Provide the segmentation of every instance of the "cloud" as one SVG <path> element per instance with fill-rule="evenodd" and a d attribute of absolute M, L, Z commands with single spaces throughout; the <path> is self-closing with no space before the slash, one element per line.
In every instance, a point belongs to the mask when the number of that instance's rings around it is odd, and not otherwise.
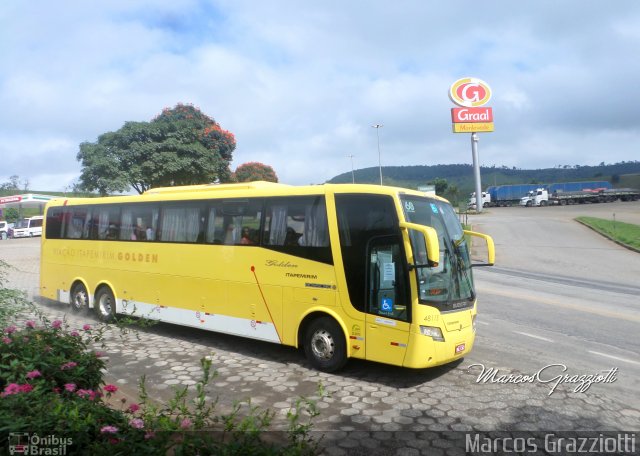
<path fill-rule="evenodd" d="M 82 141 L 95 141 L 100 134 L 118 129 L 128 120 L 148 120 L 178 102 L 193 103 L 236 135 L 238 143 L 233 165 L 259 160 L 273 166 L 282 182 L 294 184 L 321 183 L 339 173 L 350 171 L 352 154 L 355 168 L 378 166 L 375 124 L 379 122 L 382 165 L 470 163 L 469 135 L 451 133 L 447 87 L 461 76 L 476 76 L 492 85 L 496 132 L 481 135 L 480 154 L 482 163 L 528 168 L 636 159 L 640 130 L 635 115 L 640 96 L 634 85 L 640 62 L 634 57 L 640 47 L 640 3 L 628 0 L 612 5 L 598 3 L 541 1 L 533 5 L 503 0 L 480 5 L 471 2 L 445 3 L 432 1 L 366 2 L 217 1 L 189 0 L 128 2 L 121 0 L 88 5 L 80 1 L 3 3 L 0 7 L 0 29 L 3 58 L 0 62 L 0 152 L 3 158 L 0 181 L 14 174 L 29 179 L 34 189 L 60 190 L 81 172 L 75 157 Z"/>

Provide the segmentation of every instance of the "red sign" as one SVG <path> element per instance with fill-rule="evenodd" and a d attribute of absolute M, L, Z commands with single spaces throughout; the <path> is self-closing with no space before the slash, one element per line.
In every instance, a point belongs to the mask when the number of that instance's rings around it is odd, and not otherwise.
<path fill-rule="evenodd" d="M 462 108 L 451 108 L 452 122 L 455 123 L 460 123 L 493 122 L 493 115 L 491 107 L 466 107 Z"/>
<path fill-rule="evenodd" d="M 9 196 L 11 197 L 0 198 L 0 204 L 4 204 L 11 203 L 19 202 L 23 199 L 22 198 L 21 196 Z"/>

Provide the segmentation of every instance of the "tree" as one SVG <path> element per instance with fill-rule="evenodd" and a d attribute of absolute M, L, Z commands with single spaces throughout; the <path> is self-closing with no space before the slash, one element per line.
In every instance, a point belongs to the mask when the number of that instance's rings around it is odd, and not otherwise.
<path fill-rule="evenodd" d="M 9 207 L 4 210 L 4 216 L 6 221 L 10 223 L 14 223 L 18 221 L 20 217 L 20 214 L 17 208 L 13 207 Z"/>
<path fill-rule="evenodd" d="M 233 134 L 223 129 L 212 119 L 191 105 L 179 104 L 171 109 L 166 109 L 150 122 L 126 122 L 122 128 L 115 132 L 108 132 L 100 135 L 95 143 L 86 142 L 81 144 L 77 158 L 82 164 L 80 182 L 83 189 L 90 191 L 96 190 L 103 194 L 126 191 L 133 187 L 139 194 L 153 187 L 209 183 L 217 181 L 226 183 L 232 178 L 229 167 L 236 144 Z"/>
<path fill-rule="evenodd" d="M 437 195 L 443 195 L 448 187 L 448 183 L 446 179 L 438 178 L 436 178 L 429 182 L 429 185 L 433 185 L 435 186 L 435 190 Z"/>
<path fill-rule="evenodd" d="M 9 181 L 2 184 L 0 184 L 0 190 L 19 190 L 19 176 L 15 175 L 11 175 L 13 176 L 10 176 Z"/>
<path fill-rule="evenodd" d="M 258 162 L 248 162 L 237 167 L 233 176 L 235 181 L 240 182 L 260 181 L 279 182 L 276 174 L 272 167 Z"/>

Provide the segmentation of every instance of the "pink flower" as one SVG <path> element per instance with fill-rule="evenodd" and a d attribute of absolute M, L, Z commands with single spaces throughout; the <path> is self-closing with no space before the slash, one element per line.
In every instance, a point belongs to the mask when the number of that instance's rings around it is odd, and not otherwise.
<path fill-rule="evenodd" d="M 54 387 L 53 390 L 56 394 L 59 394 L 61 391 L 62 390 L 58 387 Z"/>
<path fill-rule="evenodd" d="M 22 384 L 24 385 L 20 385 L 20 392 L 22 392 L 26 393 L 31 392 L 34 388 L 32 385 L 28 384 Z"/>
<path fill-rule="evenodd" d="M 59 329 L 62 325 L 62 321 L 58 320 L 54 320 L 51 325 L 52 328 L 55 329 Z"/>
<path fill-rule="evenodd" d="M 138 404 L 134 403 L 133 403 L 128 407 L 128 411 L 132 413 L 133 413 L 137 412 L 140 408 Z"/>
<path fill-rule="evenodd" d="M 12 339 L 11 339 L 8 337 L 4 337 L 3 338 L 2 337 L 3 343 L 7 344 L 7 345 L 12 343 Z"/>
<path fill-rule="evenodd" d="M 106 356 L 106 354 L 107 353 L 98 351 L 94 353 L 97 358 L 100 358 Z"/>
<path fill-rule="evenodd" d="M 79 337 L 80 335 L 78 331 L 75 330 L 70 332 L 70 335 L 74 337 Z"/>
<path fill-rule="evenodd" d="M 155 437 L 155 432 L 151 431 L 147 431 L 144 436 L 145 440 L 147 440 L 151 439 Z"/>
<path fill-rule="evenodd" d="M 0 395 L 2 397 L 7 397 L 5 396 L 16 394 L 20 392 L 20 385 L 19 385 L 15 383 L 10 383 L 12 384 L 7 385 L 4 390 Z"/>
<path fill-rule="evenodd" d="M 119 388 L 115 385 L 109 384 L 103 387 L 103 389 L 109 393 L 115 393 L 118 389 Z"/>
<path fill-rule="evenodd" d="M 76 393 L 77 396 L 83 398 L 89 397 L 90 400 L 94 400 L 96 396 L 95 392 L 91 390 L 83 389 L 79 389 Z"/>
<path fill-rule="evenodd" d="M 182 429 L 186 429 L 190 427 L 192 425 L 192 421 L 188 418 L 185 418 L 181 421 L 180 426 Z"/>
<path fill-rule="evenodd" d="M 4 391 L 0 395 L 0 397 L 5 397 L 9 395 L 12 395 L 20 393 L 26 393 L 30 392 L 34 389 L 32 385 L 28 384 L 24 384 L 20 385 L 15 383 L 11 383 L 5 387 Z"/>
<path fill-rule="evenodd" d="M 68 370 L 73 368 L 77 366 L 77 363 L 75 362 L 69 362 L 67 363 L 66 363 L 61 366 L 61 370 Z"/>
<path fill-rule="evenodd" d="M 118 432 L 118 428 L 114 426 L 105 426 L 101 428 L 100 432 L 103 434 L 113 434 Z"/>
<path fill-rule="evenodd" d="M 32 379 L 43 376 L 42 375 L 41 372 L 37 370 L 34 370 L 27 373 L 26 376 L 28 379 Z"/>
<path fill-rule="evenodd" d="M 8 334 L 11 334 L 15 332 L 17 328 L 16 327 L 15 325 L 8 326 L 10 327 L 5 328 L 4 332 Z"/>
<path fill-rule="evenodd" d="M 71 392 L 75 391 L 76 387 L 76 384 L 70 383 L 64 385 L 65 390 Z"/>
<path fill-rule="evenodd" d="M 29 320 L 24 324 L 29 328 L 34 329 L 36 325 L 34 320 Z"/>
<path fill-rule="evenodd" d="M 129 425 L 134 428 L 139 429 L 143 429 L 144 427 L 144 422 L 143 420 L 139 418 L 135 418 L 135 419 L 130 420 Z"/>
<path fill-rule="evenodd" d="M 90 325 L 89 324 L 85 324 L 82 329 L 85 331 L 90 331 L 92 329 Z"/>

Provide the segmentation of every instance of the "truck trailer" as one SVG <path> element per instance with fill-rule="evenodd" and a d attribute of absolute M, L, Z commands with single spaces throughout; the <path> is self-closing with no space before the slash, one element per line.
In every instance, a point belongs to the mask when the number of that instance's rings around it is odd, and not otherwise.
<path fill-rule="evenodd" d="M 624 201 L 637 201 L 640 197 L 640 190 L 624 188 L 618 189 L 601 189 L 578 191 L 555 191 L 551 193 L 545 188 L 539 188 L 535 191 L 531 191 L 529 195 L 521 199 L 520 205 L 524 207 L 529 207 L 553 205 L 567 205 L 591 203 L 600 203 L 611 202 L 619 200 Z"/>
<path fill-rule="evenodd" d="M 535 195 L 540 187 L 545 190 L 550 194 L 563 192 L 600 191 L 613 188 L 608 181 L 583 181 L 581 182 L 569 182 L 546 184 L 524 184 L 489 186 L 483 194 L 483 207 L 502 206 L 509 206 L 522 204 L 522 197 L 529 197 L 531 191 Z M 471 194 L 468 205 L 470 207 L 475 207 L 475 192 Z"/>

